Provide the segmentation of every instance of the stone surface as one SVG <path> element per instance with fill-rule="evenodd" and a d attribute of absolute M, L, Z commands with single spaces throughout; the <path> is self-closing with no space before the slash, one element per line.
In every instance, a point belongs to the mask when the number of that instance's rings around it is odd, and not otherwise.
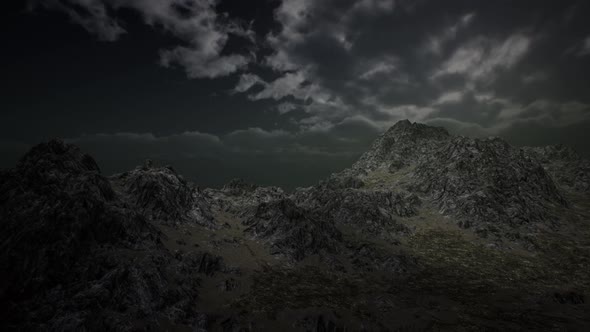
<path fill-rule="evenodd" d="M 590 208 L 588 162 L 565 146 L 516 148 L 498 138 L 480 139 L 452 136 L 443 129 L 401 120 L 379 137 L 372 146 L 354 165 L 312 186 L 287 192 L 277 187 L 263 187 L 237 179 L 218 189 L 203 189 L 183 179 L 172 167 L 157 167 L 150 160 L 136 169 L 109 177 L 103 176 L 96 162 L 74 146 L 57 140 L 35 146 L 15 167 L 0 172 L 0 330 L 117 331 L 213 331 L 468 330 L 589 330 L 590 262 Z"/>
<path fill-rule="evenodd" d="M 152 220 L 170 224 L 189 222 L 210 227 L 216 227 L 209 205 L 205 196 L 199 188 L 192 186 L 179 175 L 175 171 L 171 166 L 155 168 L 150 163 L 131 171 L 115 175 L 111 179 L 120 192 L 134 205 L 136 209 Z"/>

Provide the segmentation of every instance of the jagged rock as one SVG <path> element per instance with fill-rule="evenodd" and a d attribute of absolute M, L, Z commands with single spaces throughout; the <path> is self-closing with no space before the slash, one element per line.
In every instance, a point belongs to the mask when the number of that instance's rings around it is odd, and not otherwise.
<path fill-rule="evenodd" d="M 572 148 L 562 145 L 551 145 L 543 147 L 524 147 L 525 152 L 540 162 L 561 188 L 571 191 L 586 194 L 590 192 L 590 162 L 580 157 Z"/>
<path fill-rule="evenodd" d="M 555 218 L 551 210 L 557 206 L 566 206 L 567 203 L 550 177 L 536 160 L 532 159 L 522 150 L 511 146 L 499 138 L 486 139 L 482 140 L 464 137 L 456 137 L 449 141 L 441 148 L 430 155 L 415 168 L 416 190 L 429 194 L 439 207 L 441 213 L 455 216 L 463 227 L 491 224 L 515 226 L 533 222 L 547 221 L 551 223 Z"/>
<path fill-rule="evenodd" d="M 578 327 L 587 321 L 564 324 L 564 311 L 546 312 L 541 305 L 583 314 L 587 301 L 585 267 L 588 260 L 582 212 L 585 202 L 580 198 L 588 189 L 588 164 L 565 146 L 517 149 L 498 139 L 481 140 L 450 136 L 443 129 L 402 121 L 383 134 L 353 168 L 334 175 L 314 187 L 300 188 L 290 195 L 275 187 L 259 187 L 236 179 L 220 189 L 200 190 L 182 179 L 171 167 L 154 167 L 151 161 L 132 171 L 108 179 L 101 175 L 97 163 L 75 147 L 56 140 L 33 148 L 14 168 L 0 172 L 0 330 L 176 330 L 259 330 L 269 326 L 257 323 L 280 313 L 286 315 L 285 326 L 300 327 L 297 316 L 305 315 L 304 329 L 322 331 L 343 330 L 358 320 L 361 328 L 389 329 L 388 311 L 408 307 L 407 313 L 435 329 L 440 320 L 430 320 L 433 305 L 457 304 L 463 327 L 500 317 L 506 324 L 497 327 L 524 327 L 533 320 L 551 328 Z M 503 241 L 531 242 L 535 255 L 513 255 Z M 491 293 L 526 305 L 521 309 L 499 310 L 506 302 L 495 303 Z M 476 234 L 503 238 L 474 239 L 448 222 L 475 228 Z M 219 299 L 209 302 L 217 294 L 232 301 L 232 306 L 217 312 Z M 521 294 L 514 291 L 530 281 L 536 289 Z M 553 226 L 558 210 L 567 223 Z M 571 211 L 561 189 L 577 204 Z M 288 266 L 292 272 L 272 274 L 267 266 L 279 271 Z M 190 222 L 211 228 L 179 227 Z M 437 210 L 450 218 L 437 218 Z M 194 309 L 206 307 L 207 315 Z M 521 319 L 529 319 L 521 325 L 514 325 Z M 179 226 L 162 228 L 161 223 Z M 527 307 L 528 298 L 537 302 Z M 411 324 L 402 328 L 421 329 Z M 579 229 L 581 238 L 571 235 Z"/>
<path fill-rule="evenodd" d="M 383 236 L 388 235 L 388 231 L 396 233 L 409 231 L 406 227 L 396 222 L 395 217 L 408 217 L 416 215 L 421 202 L 419 198 L 414 194 L 380 190 L 360 190 L 354 189 L 334 190 L 324 189 L 319 187 L 297 192 L 294 197 L 297 203 L 312 211 L 321 219 L 332 220 L 337 224 L 346 225 L 352 225 L 371 234 Z"/>
<path fill-rule="evenodd" d="M 307 256 L 315 254 L 336 253 L 342 239 L 342 235 L 329 220 L 319 220 L 312 217 L 310 213 L 299 207 L 290 198 L 276 201 L 260 204 L 253 216 L 244 221 L 244 225 L 248 226 L 245 232 L 268 243 L 274 253 L 286 256 L 296 261 L 301 260 Z"/>
<path fill-rule="evenodd" d="M 0 258 L 0 267 L 3 277 L 0 295 L 12 298 L 26 297 L 43 288 L 48 287 L 56 280 L 67 281 L 76 277 L 67 273 L 70 267 L 79 263 L 94 245 L 118 244 L 134 247 L 144 238 L 155 238 L 158 234 L 140 216 L 116 201 L 115 194 L 106 178 L 101 175 L 97 165 L 91 157 L 81 152 L 77 147 L 55 140 L 35 147 L 21 159 L 16 168 L 3 173 L 0 183 L 0 242 L 5 253 Z M 9 286 L 16 283 L 22 286 L 17 288 Z"/>
<path fill-rule="evenodd" d="M 120 190 L 138 210 L 152 220 L 174 225 L 189 222 L 209 227 L 217 227 L 210 209 L 210 205 L 205 195 L 197 188 L 192 186 L 180 176 L 170 166 L 155 168 L 149 164 L 131 171 L 115 175 L 111 179 Z"/>
<path fill-rule="evenodd" d="M 213 205 L 220 210 L 233 213 L 243 218 L 250 216 L 254 213 L 258 205 L 262 203 L 266 203 L 277 200 L 283 199 L 285 195 L 284 191 L 278 187 L 263 187 L 247 183 L 240 179 L 235 179 L 231 181 L 220 190 L 216 189 L 206 189 L 205 191 Z"/>
<path fill-rule="evenodd" d="M 362 155 L 358 161 L 353 165 L 349 171 L 345 172 L 354 175 L 362 175 L 380 168 L 384 168 L 393 171 L 415 163 L 439 148 L 451 137 L 447 131 L 443 128 L 429 126 L 404 120 L 398 122 L 375 140 L 370 149 Z"/>
<path fill-rule="evenodd" d="M 225 185 L 223 186 L 222 190 L 228 194 L 231 195 L 240 195 L 244 193 L 245 192 L 252 192 L 256 190 L 259 186 L 254 184 L 248 183 L 243 179 L 239 178 L 235 178 L 237 179 L 233 179 Z"/>
<path fill-rule="evenodd" d="M 190 265 L 181 270 L 174 267 L 187 262 L 176 260 L 160 243 L 160 232 L 148 223 L 145 218 L 128 207 L 115 192 L 106 178 L 102 176 L 94 160 L 74 146 L 55 140 L 35 147 L 21 159 L 16 168 L 0 173 L 0 245 L 3 249 L 0 259 L 0 330 L 135 330 L 139 324 L 157 324 L 157 315 L 190 325 L 196 314 L 191 304 L 197 296 L 198 277 L 194 272 L 200 265 Z"/>
<path fill-rule="evenodd" d="M 351 188 L 356 189 L 364 187 L 364 182 L 360 178 L 352 176 L 339 176 L 334 174 L 326 180 L 319 183 L 318 187 L 325 189 L 334 190 Z"/>

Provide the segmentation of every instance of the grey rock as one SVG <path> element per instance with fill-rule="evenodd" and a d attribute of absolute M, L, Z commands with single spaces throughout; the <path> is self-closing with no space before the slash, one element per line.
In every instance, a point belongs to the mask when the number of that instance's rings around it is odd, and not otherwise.
<path fill-rule="evenodd" d="M 438 150 L 430 155 L 417 165 L 415 173 L 415 190 L 429 194 L 439 208 L 441 213 L 454 216 L 463 227 L 491 224 L 513 226 L 544 221 L 551 223 L 556 219 L 553 213 L 555 207 L 568 205 L 566 201 L 552 179 L 538 162 L 527 155 L 523 150 L 511 146 L 500 138 L 483 139 L 483 140 L 464 137 L 455 137 Z"/>
<path fill-rule="evenodd" d="M 263 240 L 270 246 L 273 253 L 285 256 L 295 261 L 299 261 L 310 255 L 317 254 L 336 253 L 343 237 L 330 220 L 323 220 L 317 219 L 309 212 L 298 206 L 290 198 L 266 203 L 260 204 L 253 216 L 244 221 L 244 225 L 248 226 L 245 232 L 255 238 Z"/>
<path fill-rule="evenodd" d="M 551 145 L 543 147 L 525 147 L 524 149 L 527 154 L 539 161 L 560 187 L 573 192 L 582 194 L 586 194 L 590 193 L 590 163 L 588 160 L 581 158 L 577 152 L 571 148 L 564 145 Z"/>
<path fill-rule="evenodd" d="M 150 219 L 170 225 L 176 225 L 188 222 L 212 228 L 217 226 L 213 217 L 206 195 L 202 193 L 200 189 L 191 185 L 175 172 L 173 168 L 169 166 L 156 168 L 151 166 L 138 167 L 134 170 L 112 176 L 111 180 L 120 191 L 135 208 Z"/>
<path fill-rule="evenodd" d="M 359 159 L 346 173 L 354 175 L 361 175 L 379 168 L 394 169 L 398 169 L 415 163 L 425 156 L 430 154 L 442 146 L 446 141 L 452 138 L 444 128 L 428 126 L 423 124 L 413 123 L 407 120 L 403 120 L 398 122 L 377 138 L 369 150 L 362 155 Z"/>

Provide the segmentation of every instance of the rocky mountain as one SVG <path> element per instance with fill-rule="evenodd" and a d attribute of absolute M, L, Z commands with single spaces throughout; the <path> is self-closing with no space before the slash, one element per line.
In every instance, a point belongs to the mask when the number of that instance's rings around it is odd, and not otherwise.
<path fill-rule="evenodd" d="M 237 179 L 220 188 L 203 189 L 187 181 L 170 166 L 158 167 L 149 162 L 130 171 L 105 178 L 94 159 L 72 145 L 56 140 L 33 147 L 14 168 L 0 171 L 0 330 L 161 331 L 292 331 L 555 330 L 589 330 L 590 260 L 590 207 L 588 162 L 565 146 L 517 148 L 498 138 L 480 139 L 452 136 L 444 129 L 402 120 L 381 135 L 356 163 L 311 187 L 288 192 L 276 187 L 262 187 Z"/>
<path fill-rule="evenodd" d="M 208 200 L 198 187 L 190 185 L 170 166 L 156 168 L 152 166 L 151 161 L 147 161 L 145 165 L 128 172 L 115 175 L 110 178 L 113 185 L 119 188 L 125 199 L 133 205 L 135 210 L 140 212 L 151 220 L 168 224 L 194 223 L 209 227 L 216 227 Z"/>

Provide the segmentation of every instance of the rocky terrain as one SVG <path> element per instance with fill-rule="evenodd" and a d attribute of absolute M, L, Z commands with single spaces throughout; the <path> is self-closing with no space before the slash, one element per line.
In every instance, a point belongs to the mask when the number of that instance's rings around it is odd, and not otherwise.
<path fill-rule="evenodd" d="M 354 165 L 310 187 L 287 192 L 278 187 L 262 187 L 236 179 L 221 188 L 202 189 L 184 179 L 170 166 L 158 167 L 149 162 L 128 172 L 104 177 L 93 158 L 71 145 L 55 139 L 32 148 L 14 168 L 0 171 L 0 330 L 113 331 L 460 331 L 586 331 L 590 329 L 590 163 L 565 146 L 517 148 L 498 138 L 480 139 L 452 136 L 444 129 L 402 120 L 381 135 Z"/>

